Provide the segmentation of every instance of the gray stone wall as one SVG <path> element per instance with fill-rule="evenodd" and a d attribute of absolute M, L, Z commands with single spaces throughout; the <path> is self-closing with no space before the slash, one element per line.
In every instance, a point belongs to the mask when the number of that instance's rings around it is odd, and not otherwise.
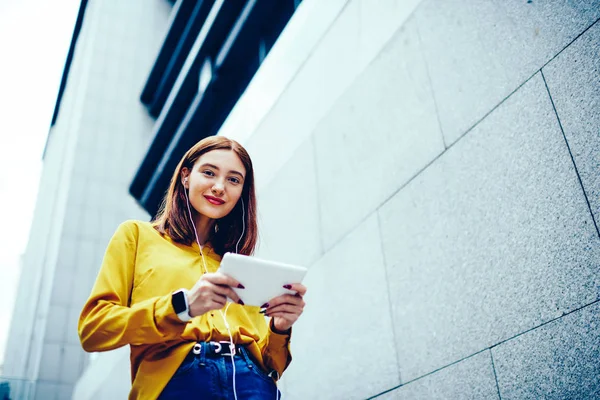
<path fill-rule="evenodd" d="M 281 384 L 286 399 L 359 399 L 368 398 L 453 399 L 594 398 L 600 396 L 600 232 L 600 3 L 596 1 L 562 2 L 424 0 L 360 75 L 343 91 L 281 169 L 259 193 L 263 238 L 260 255 L 309 265 L 306 313 L 294 329 L 293 346 L 294 359 Z M 253 134 L 259 137 L 277 117 L 278 103 Z M 267 158 L 269 150 L 256 148 L 251 137 L 248 144 L 256 158 Z M 302 103 L 297 103 L 298 116 L 286 115 L 291 126 L 302 119 Z M 352 27 L 339 23 L 330 29 L 338 35 Z"/>

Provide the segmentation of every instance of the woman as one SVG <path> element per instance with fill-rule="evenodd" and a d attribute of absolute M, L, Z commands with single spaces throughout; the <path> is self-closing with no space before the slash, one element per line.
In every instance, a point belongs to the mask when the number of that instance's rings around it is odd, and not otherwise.
<path fill-rule="evenodd" d="M 245 149 L 235 141 L 222 137 L 209 137 L 199 142 L 185 154 L 175 171 L 159 214 L 153 222 L 128 221 L 120 225 L 109 243 L 103 263 L 90 297 L 83 309 L 79 322 L 79 334 L 83 348 L 88 352 L 107 351 L 129 344 L 131 348 L 131 363 L 132 387 L 129 399 L 231 399 L 276 399 L 279 395 L 275 382 L 291 361 L 289 346 L 291 327 L 303 312 L 305 287 L 297 282 L 286 285 L 297 295 L 283 295 L 271 300 L 261 308 L 245 306 L 231 287 L 243 288 L 243 283 L 217 272 L 221 257 L 225 252 L 253 253 L 257 240 L 256 203 L 252 163 Z M 270 319 L 268 325 L 262 312 Z M 227 303 L 228 298 L 237 304 Z"/>

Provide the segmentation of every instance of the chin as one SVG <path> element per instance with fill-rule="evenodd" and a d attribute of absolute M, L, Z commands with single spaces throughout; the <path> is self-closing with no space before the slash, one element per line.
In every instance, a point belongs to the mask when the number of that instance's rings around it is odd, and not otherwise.
<path fill-rule="evenodd" d="M 194 207 L 196 211 L 202 215 L 211 219 L 220 219 L 226 216 L 230 213 L 231 210 L 221 209 L 220 210 L 215 207 L 208 206 L 203 204 L 202 206 L 198 207 Z"/>

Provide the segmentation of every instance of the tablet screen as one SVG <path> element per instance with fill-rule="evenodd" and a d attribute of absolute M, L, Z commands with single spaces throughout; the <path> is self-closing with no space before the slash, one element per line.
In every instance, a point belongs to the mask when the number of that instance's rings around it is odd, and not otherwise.
<path fill-rule="evenodd" d="M 227 253 L 223 256 L 219 270 L 223 273 L 232 277 L 246 287 L 243 289 L 233 288 L 245 304 L 259 307 L 273 298 L 286 293 L 294 294 L 296 292 L 283 288 L 284 285 L 296 283 L 301 283 L 307 271 L 307 268 L 273 261 L 262 260 L 254 257 L 230 253 Z"/>

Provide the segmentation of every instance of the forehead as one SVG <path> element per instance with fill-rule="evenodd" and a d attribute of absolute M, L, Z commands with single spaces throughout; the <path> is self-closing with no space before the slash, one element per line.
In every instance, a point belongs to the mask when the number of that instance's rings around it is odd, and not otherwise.
<path fill-rule="evenodd" d="M 233 171 L 241 172 L 245 176 L 246 171 L 242 162 L 238 155 L 232 150 L 221 149 L 209 151 L 200 156 L 195 165 L 211 164 L 226 172 Z"/>

